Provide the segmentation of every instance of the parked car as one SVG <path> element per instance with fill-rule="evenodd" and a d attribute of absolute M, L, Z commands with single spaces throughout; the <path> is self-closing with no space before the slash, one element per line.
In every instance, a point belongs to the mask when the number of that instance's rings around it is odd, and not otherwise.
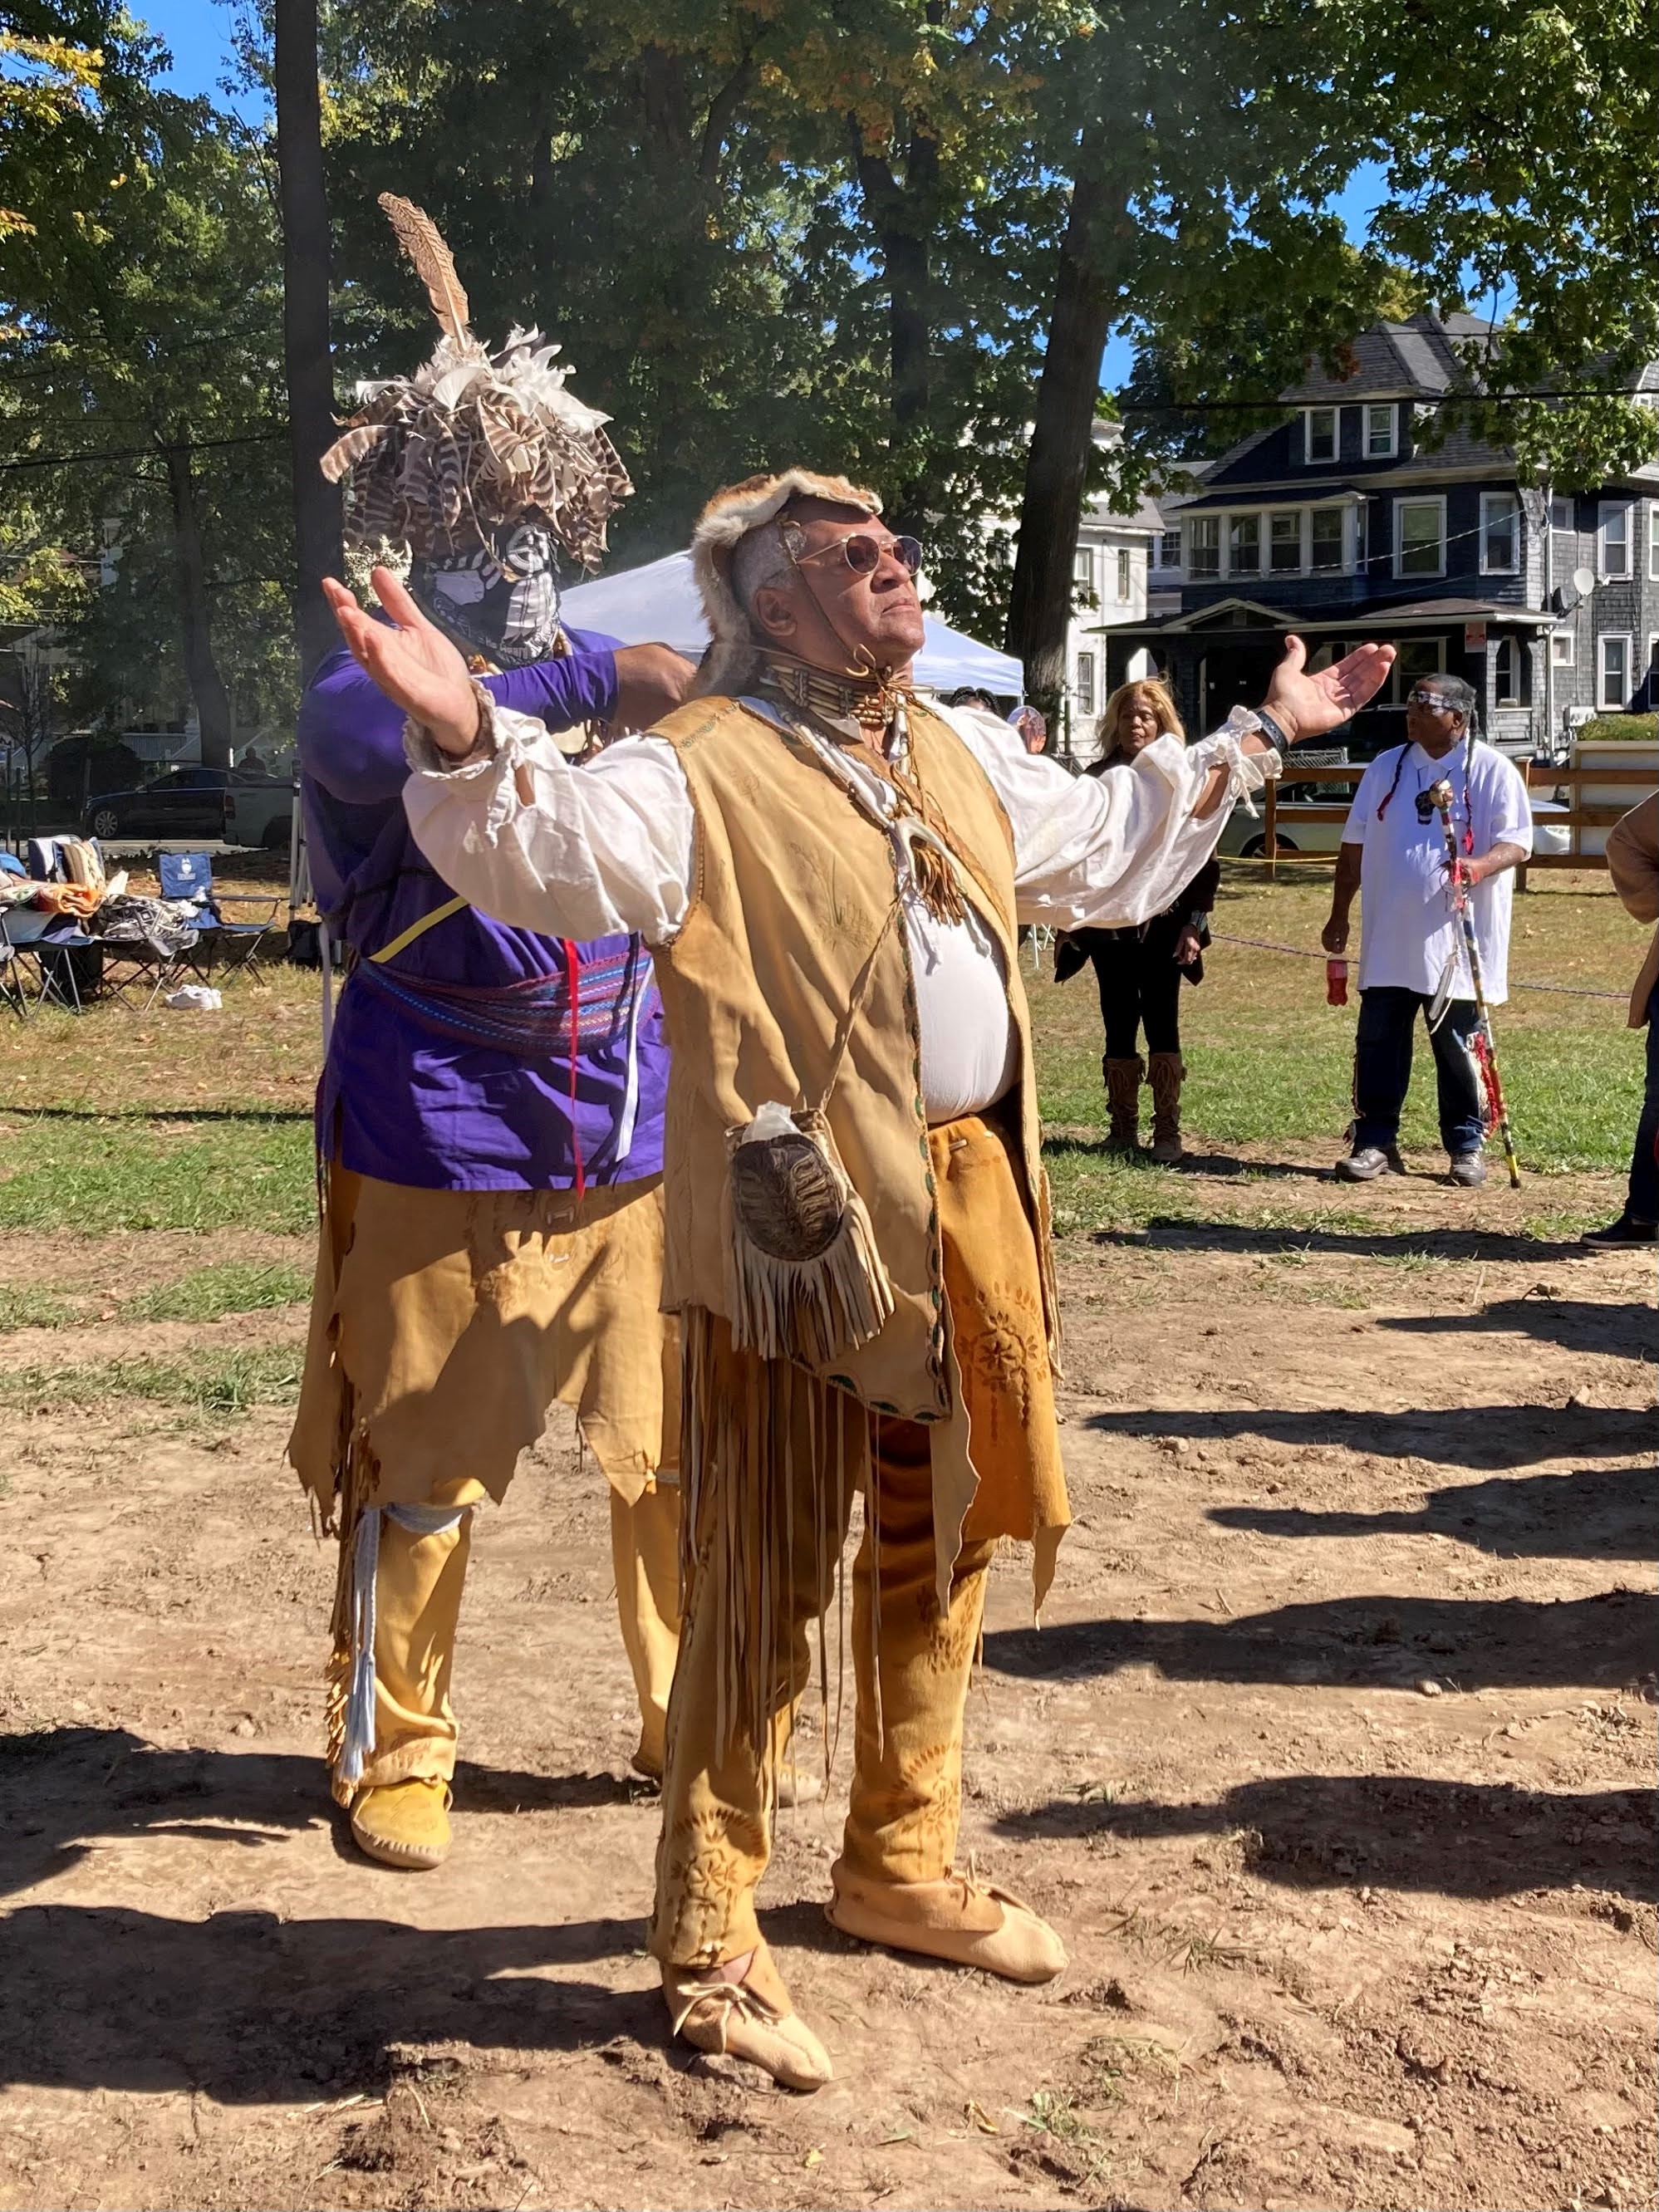
<path fill-rule="evenodd" d="M 287 852 L 290 847 L 295 793 L 292 782 L 284 777 L 263 776 L 234 777 L 223 794 L 222 837 L 227 844 Z"/>
<path fill-rule="evenodd" d="M 293 789 L 286 780 L 191 764 L 167 767 L 134 788 L 100 794 L 90 799 L 82 815 L 85 833 L 105 841 L 155 837 L 206 839 L 285 848 L 289 842 Z"/>
<path fill-rule="evenodd" d="M 1346 805 L 1352 797 L 1352 787 L 1334 785 L 1295 787 L 1298 796 L 1281 799 L 1277 805 L 1275 831 L 1278 853 L 1334 854 L 1341 841 L 1342 822 L 1308 821 L 1309 813 Z M 1569 853 L 1571 830 L 1561 819 L 1571 811 L 1561 802 L 1533 797 L 1531 804 L 1534 828 L 1534 849 L 1537 856 Z M 1261 811 L 1254 820 L 1241 807 L 1236 808 L 1220 839 L 1219 852 L 1248 860 L 1261 859 L 1266 852 L 1265 825 Z"/>

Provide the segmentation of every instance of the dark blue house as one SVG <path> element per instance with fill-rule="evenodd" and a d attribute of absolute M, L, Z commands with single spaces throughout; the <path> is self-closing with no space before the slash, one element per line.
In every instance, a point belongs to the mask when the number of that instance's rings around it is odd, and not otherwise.
<path fill-rule="evenodd" d="M 1446 671 L 1475 687 L 1484 732 L 1504 744 L 1547 751 L 1572 723 L 1659 702 L 1659 465 L 1584 494 L 1563 495 L 1519 477 L 1513 454 L 1456 432 L 1431 444 L 1440 400 L 1468 374 L 1453 346 L 1498 336 L 1490 322 L 1458 313 L 1378 325 L 1355 342 L 1353 373 L 1339 381 L 1316 369 L 1283 396 L 1288 416 L 1200 470 L 1189 494 L 1162 503 L 1166 526 L 1148 586 L 1167 611 L 1103 634 L 1110 684 L 1154 665 L 1170 681 L 1190 730 L 1213 728 L 1235 700 L 1259 697 L 1286 632 L 1302 635 L 1316 665 L 1370 639 L 1400 648 L 1389 686 L 1347 732 L 1352 757 L 1365 758 L 1403 736 L 1403 699 L 1420 674 Z M 1658 363 L 1634 387 L 1659 393 Z"/>

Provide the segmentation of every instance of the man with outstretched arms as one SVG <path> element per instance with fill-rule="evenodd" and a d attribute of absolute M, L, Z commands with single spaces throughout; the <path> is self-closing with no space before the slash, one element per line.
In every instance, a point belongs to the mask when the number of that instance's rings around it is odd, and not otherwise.
<path fill-rule="evenodd" d="M 697 2047 L 736 2051 L 798 2088 L 830 2078 L 830 2055 L 794 2008 L 757 1929 L 754 1894 L 769 1855 L 774 1721 L 808 1680 L 857 1488 L 865 1500 L 850 1627 L 857 1704 L 851 1803 L 828 1915 L 850 1936 L 1037 1983 L 1065 1963 L 1057 1934 L 1019 1900 L 956 1869 L 963 1710 L 992 1554 L 1001 1537 L 1030 1541 L 1040 1602 L 1068 1516 L 1052 1391 L 1057 1321 L 1027 1011 L 1015 952 L 1018 924 L 1128 925 L 1160 911 L 1212 851 L 1234 795 L 1277 771 L 1276 745 L 1334 726 L 1376 688 L 1392 650 L 1369 647 L 1315 678 L 1293 644 L 1262 709 L 1188 750 L 1163 740 L 1103 778 L 1074 780 L 992 717 L 924 705 L 910 683 L 923 625 L 915 584 L 922 549 L 883 526 L 874 494 L 795 468 L 719 493 L 697 523 L 693 552 L 714 641 L 695 701 L 574 775 L 536 721 L 497 708 L 389 575 L 375 577 L 390 629 L 332 593 L 347 642 L 410 714 L 408 810 L 416 841 L 447 881 L 520 927 L 636 929 L 653 948 L 674 1046 L 667 1118 L 665 1300 L 683 1328 L 685 1616 L 670 1721 L 652 1943 L 674 2029 Z"/>

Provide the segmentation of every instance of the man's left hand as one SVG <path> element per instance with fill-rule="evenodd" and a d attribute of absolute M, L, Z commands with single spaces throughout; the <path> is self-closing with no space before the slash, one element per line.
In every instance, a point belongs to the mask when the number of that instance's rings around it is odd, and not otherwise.
<path fill-rule="evenodd" d="M 1306 671 L 1307 647 L 1298 636 L 1287 636 L 1284 657 L 1274 672 L 1264 703 L 1266 710 L 1284 731 L 1288 742 L 1295 744 L 1334 730 L 1364 706 L 1384 684 L 1395 656 L 1395 647 L 1388 644 L 1364 643 L 1328 668 L 1310 676 Z"/>

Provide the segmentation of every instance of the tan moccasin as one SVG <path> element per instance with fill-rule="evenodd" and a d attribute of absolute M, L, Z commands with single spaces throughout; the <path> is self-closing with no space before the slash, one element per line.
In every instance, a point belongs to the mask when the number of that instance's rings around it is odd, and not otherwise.
<path fill-rule="evenodd" d="M 816 2090 L 835 2078 L 832 2063 L 820 2041 L 794 2011 L 790 1997 L 763 1942 L 758 1945 L 742 1983 L 721 1981 L 709 1966 L 663 1965 L 662 1983 L 674 2033 L 701 2051 L 733 2056 L 757 2064 L 784 2087 L 802 2091 Z"/>
<path fill-rule="evenodd" d="M 452 1840 L 448 1809 L 452 1794 L 442 1780 L 418 1778 L 362 1790 L 353 1800 L 350 1814 L 350 1831 L 361 1850 L 380 1863 L 407 1870 L 429 1870 L 441 1865 L 448 1855 Z"/>
<path fill-rule="evenodd" d="M 1036 1984 L 1053 1979 L 1067 1963 L 1059 1936 L 1041 1917 L 1011 1893 L 956 1869 L 941 1881 L 916 1883 L 876 1883 L 857 1875 L 839 1861 L 832 1869 L 833 1899 L 824 1909 L 834 1927 L 859 1940 L 984 1969 L 1018 1983 Z"/>

